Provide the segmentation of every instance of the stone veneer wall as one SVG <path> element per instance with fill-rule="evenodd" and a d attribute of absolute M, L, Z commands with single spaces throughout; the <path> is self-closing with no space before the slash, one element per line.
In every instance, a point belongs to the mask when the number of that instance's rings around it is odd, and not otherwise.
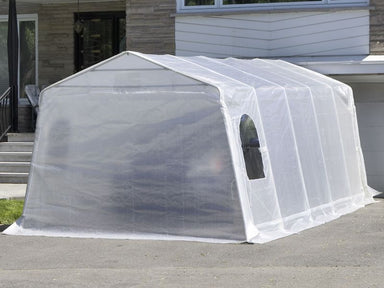
<path fill-rule="evenodd" d="M 374 7 L 374 9 L 370 11 L 370 54 L 384 54 L 384 0 L 370 0 L 370 5 Z"/>
<path fill-rule="evenodd" d="M 127 26 L 127 49 L 144 53 L 165 54 L 175 54 L 175 19 L 173 15 L 176 11 L 176 0 L 126 0 Z"/>
<path fill-rule="evenodd" d="M 74 14 L 77 10 L 76 2 L 71 4 L 41 5 L 39 11 L 39 77 L 40 79 L 39 84 L 51 84 L 72 74 L 75 72 L 74 63 L 74 31 L 73 27 L 74 19 Z M 112 2 L 88 3 L 80 3 L 80 12 L 115 11 L 125 11 L 125 1 L 124 1 Z"/>

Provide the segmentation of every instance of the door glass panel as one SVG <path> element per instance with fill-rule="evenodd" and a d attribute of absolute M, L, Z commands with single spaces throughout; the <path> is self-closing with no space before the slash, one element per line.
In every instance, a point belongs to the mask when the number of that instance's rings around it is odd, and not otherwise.
<path fill-rule="evenodd" d="M 35 34 L 36 32 L 35 21 L 20 21 L 19 26 L 20 63 L 19 80 L 20 98 L 25 98 L 25 85 L 30 84 L 36 84 L 36 39 Z"/>
<path fill-rule="evenodd" d="M 184 6 L 195 6 L 210 5 L 214 5 L 215 3 L 215 1 L 213 0 L 185 0 L 184 4 L 186 5 Z"/>
<path fill-rule="evenodd" d="M 125 12 L 84 12 L 86 13 L 75 14 L 75 20 L 80 19 L 84 28 L 81 34 L 75 34 L 75 62 L 76 70 L 79 71 L 106 59 L 122 51 L 126 51 L 126 41 L 125 37 L 126 29 L 126 25 Z"/>
<path fill-rule="evenodd" d="M 9 85 L 8 72 L 8 65 L 7 46 L 7 31 L 8 27 L 7 22 L 0 22 L 0 95 L 5 92 Z"/>
<path fill-rule="evenodd" d="M 83 43 L 82 55 L 83 57 L 82 69 L 88 67 L 101 61 L 112 56 L 113 56 L 113 31 L 112 29 L 113 23 L 112 19 L 107 19 L 93 18 L 95 19 L 84 20 Z"/>

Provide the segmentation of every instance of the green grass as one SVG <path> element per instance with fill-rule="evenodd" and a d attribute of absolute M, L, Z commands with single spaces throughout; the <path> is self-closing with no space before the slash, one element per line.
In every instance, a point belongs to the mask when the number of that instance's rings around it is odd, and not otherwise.
<path fill-rule="evenodd" d="M 13 223 L 17 219 L 21 216 L 23 209 L 24 204 L 24 200 L 11 200 L 1 199 L 0 202 L 0 224 L 4 224 L 9 225 Z"/>

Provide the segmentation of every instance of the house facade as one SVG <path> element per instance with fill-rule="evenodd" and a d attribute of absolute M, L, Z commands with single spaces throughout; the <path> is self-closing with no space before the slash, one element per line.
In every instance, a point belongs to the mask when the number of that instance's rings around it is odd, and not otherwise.
<path fill-rule="evenodd" d="M 16 0 L 19 28 L 20 56 L 19 75 L 19 131 L 28 131 L 32 129 L 31 122 L 31 110 L 24 91 L 24 86 L 28 84 L 35 84 L 42 87 L 52 84 L 78 71 L 127 49 L 141 51 L 147 53 L 174 53 L 174 21 L 175 5 L 174 1 L 159 1 L 154 4 L 150 1 L 127 1 L 123 0 L 95 1 L 79 0 L 79 6 L 76 0 Z M 0 73 L 5 76 L 0 77 L 0 91 L 5 91 L 8 85 L 7 70 L 7 51 L 6 47 L 7 31 L 8 0 L 0 0 Z M 79 14 L 84 30 L 77 34 L 74 28 L 74 24 Z"/>
<path fill-rule="evenodd" d="M 384 190 L 384 72 L 384 2 L 379 0 L 174 0 L 17 0 L 20 46 L 20 102 L 19 113 L 20 130 L 31 130 L 29 110 L 23 89 L 25 84 L 49 85 L 78 71 L 124 50 L 161 54 L 168 53 L 182 56 L 201 55 L 214 57 L 267 58 L 280 58 L 338 79 L 352 86 L 354 92 L 362 145 L 366 162 L 369 184 L 376 189 Z M 0 0 L 0 46 L 4 46 L 8 8 L 8 0 Z M 0 47 L 0 69 L 5 66 L 6 56 L 4 48 Z M 0 79 L 0 89 L 6 86 L 7 79 Z"/>

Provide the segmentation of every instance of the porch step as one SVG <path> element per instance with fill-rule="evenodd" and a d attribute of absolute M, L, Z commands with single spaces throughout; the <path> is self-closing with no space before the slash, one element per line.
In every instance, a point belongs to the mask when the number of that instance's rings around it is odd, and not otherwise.
<path fill-rule="evenodd" d="M 9 133 L 7 134 L 8 140 L 8 142 L 34 142 L 35 133 Z"/>
<path fill-rule="evenodd" d="M 34 133 L 9 133 L 7 136 L 8 142 L 0 142 L 0 183 L 19 184 L 26 184 L 28 180 L 30 165 L 34 143 Z"/>
<path fill-rule="evenodd" d="M 30 167 L 30 162 L 0 162 L 0 173 L 29 173 Z"/>
<path fill-rule="evenodd" d="M 32 157 L 32 152 L 0 152 L 0 162 L 30 162 Z"/>
<path fill-rule="evenodd" d="M 0 183 L 5 183 L 20 184 L 24 184 L 28 182 L 28 179 L 29 173 L 11 173 L 1 172 L 0 175 Z"/>
<path fill-rule="evenodd" d="M 0 152 L 32 152 L 34 143 L 32 142 L 0 142 Z"/>

